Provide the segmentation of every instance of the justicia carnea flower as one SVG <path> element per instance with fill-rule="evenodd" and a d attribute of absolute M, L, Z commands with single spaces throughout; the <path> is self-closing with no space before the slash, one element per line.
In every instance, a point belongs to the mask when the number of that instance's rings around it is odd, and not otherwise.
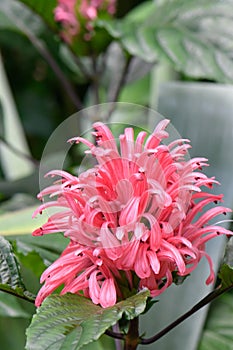
<path fill-rule="evenodd" d="M 36 301 L 37 307 L 50 294 L 60 286 L 64 286 L 60 294 L 68 292 L 80 294 L 92 299 L 93 303 L 106 307 L 114 305 L 118 300 L 127 297 L 121 286 L 127 286 L 129 294 L 145 287 L 149 289 L 152 297 L 159 296 L 173 281 L 174 276 L 187 276 L 196 268 L 202 257 L 206 257 L 210 267 L 210 273 L 206 281 L 207 285 L 214 281 L 214 273 L 210 256 L 205 251 L 206 242 L 219 235 L 233 233 L 219 225 L 209 223 L 220 214 L 225 214 L 232 210 L 216 204 L 222 202 L 222 195 L 209 194 L 205 189 L 218 182 L 213 178 L 209 178 L 201 172 L 203 166 L 207 166 L 207 160 L 203 158 L 187 159 L 187 153 L 190 146 L 188 140 L 178 139 L 166 145 L 161 142 L 169 136 L 166 130 L 169 120 L 163 119 L 149 137 L 145 131 L 140 131 L 135 139 L 133 128 L 126 128 L 117 143 L 108 127 L 100 122 L 93 124 L 95 143 L 79 137 L 69 140 L 77 143 L 82 142 L 88 147 L 88 151 L 96 160 L 96 165 L 78 176 L 59 170 L 51 171 L 48 176 L 60 176 L 61 180 L 56 181 L 53 185 L 43 190 L 38 196 L 41 200 L 48 195 L 54 200 L 44 202 L 33 215 L 36 215 L 49 207 L 61 207 L 61 211 L 50 216 L 46 224 L 33 232 L 34 236 L 58 232 L 63 232 L 71 241 L 60 257 L 41 275 L 41 282 L 45 282 L 38 294 Z M 211 203 L 216 203 L 213 207 L 209 208 Z"/>
<path fill-rule="evenodd" d="M 109 15 L 113 15 L 115 12 L 115 7 L 116 0 L 58 0 L 58 4 L 54 11 L 55 17 L 55 21 L 62 24 L 63 30 L 61 34 L 63 38 L 66 42 L 71 43 L 74 37 L 80 33 L 81 31 L 84 32 L 84 36 L 83 36 L 85 40 L 90 40 L 93 34 L 93 26 L 92 21 L 98 17 L 99 12 L 103 11 L 108 13 Z"/>

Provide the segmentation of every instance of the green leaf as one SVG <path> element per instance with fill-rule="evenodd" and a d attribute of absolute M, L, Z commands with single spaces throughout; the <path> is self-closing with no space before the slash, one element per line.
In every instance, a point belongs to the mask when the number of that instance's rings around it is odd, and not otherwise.
<path fill-rule="evenodd" d="M 30 31 L 36 34 L 40 33 L 43 27 L 42 22 L 39 17 L 33 14 L 31 10 L 22 4 L 18 1 L 14 0 L 4 1 L 0 2 L 0 29 L 4 29 L 17 31 L 21 31 L 20 24 L 24 24 L 25 28 L 30 28 Z"/>
<path fill-rule="evenodd" d="M 7 29 L 14 30 L 15 28 L 15 26 L 13 22 L 2 12 L 0 12 L 0 29 Z"/>
<path fill-rule="evenodd" d="M 152 12 L 154 13 L 156 8 L 156 6 L 155 2 L 151 1 L 146 1 L 142 3 L 135 7 L 126 15 L 124 20 L 128 22 L 134 22 L 132 23 L 138 22 L 139 24 L 144 22 L 150 17 Z"/>
<path fill-rule="evenodd" d="M 132 319 L 140 315 L 144 310 L 146 306 L 146 301 L 149 296 L 149 291 L 145 290 L 125 300 L 120 302 L 113 306 L 105 309 L 92 303 L 92 301 L 78 295 L 68 294 L 62 296 L 54 295 L 47 298 L 43 303 L 41 307 L 37 309 L 37 314 L 33 317 L 32 322 L 27 331 L 27 339 L 26 350 L 40 350 L 44 349 L 55 350 L 78 350 L 84 345 L 96 340 L 110 327 L 120 320 L 124 314 L 127 319 Z"/>
<path fill-rule="evenodd" d="M 19 0 L 23 3 L 29 7 L 29 8 L 42 17 L 46 24 L 47 23 L 51 28 L 56 29 L 57 27 L 58 29 L 57 24 L 54 19 L 54 15 L 53 11 L 57 4 L 57 1 L 55 0 L 49 0 L 51 1 L 43 0 Z"/>
<path fill-rule="evenodd" d="M 116 349 L 114 339 L 106 335 L 102 335 L 97 341 L 93 341 L 92 343 L 88 343 L 88 344 L 83 346 L 82 349 L 83 350 L 114 350 Z"/>
<path fill-rule="evenodd" d="M 149 79 L 149 75 L 147 74 L 146 76 L 139 80 L 135 82 L 126 85 L 122 88 L 121 93 L 119 98 L 119 102 L 125 102 L 136 103 L 142 105 L 148 105 L 149 94 L 142 94 L 142 91 L 148 91 L 150 82 Z"/>
<path fill-rule="evenodd" d="M 0 102 L 2 106 L 3 112 L 3 128 L 4 132 L 1 136 L 6 142 L 7 144 L 0 142 L 1 164 L 5 177 L 10 180 L 15 180 L 26 176 L 32 173 L 34 169 L 34 167 L 30 161 L 24 157 L 20 156 L 6 145 L 9 144 L 15 147 L 14 145 L 17 145 L 17 150 L 27 156 L 31 154 L 30 153 L 27 143 L 23 128 L 16 108 L 4 68 L 3 61 L 0 54 Z"/>
<path fill-rule="evenodd" d="M 233 302 L 232 293 L 226 293 L 217 299 L 213 304 L 209 313 L 206 326 L 201 341 L 199 350 L 232 350 L 233 336 L 232 330 L 233 328 Z M 233 287 L 233 237 L 231 237 L 228 242 L 226 248 L 222 266 L 218 275 L 221 281 L 219 292 L 223 292 Z"/>
<path fill-rule="evenodd" d="M 220 269 L 219 275 L 219 279 L 220 277 L 222 283 L 221 284 L 221 289 L 224 289 L 228 287 L 233 286 L 233 268 L 226 264 L 223 264 Z"/>
<path fill-rule="evenodd" d="M 123 33 L 122 28 L 122 21 L 120 20 L 111 20 L 113 21 L 101 19 L 97 19 L 94 24 L 96 28 L 103 28 L 115 39 L 119 38 L 121 37 Z"/>
<path fill-rule="evenodd" d="M 19 267 L 17 260 L 14 254 L 11 246 L 9 242 L 0 235 L 0 289 L 7 292 L 24 298 L 33 301 L 35 297 L 29 293 L 26 289 L 24 285 L 20 274 Z"/>
<path fill-rule="evenodd" d="M 37 228 L 43 225 L 47 221 L 49 216 L 58 211 L 60 209 L 49 210 L 47 213 L 46 211 L 42 214 L 32 219 L 33 212 L 39 207 L 34 205 L 23 209 L 17 210 L 5 213 L 1 215 L 0 226 L 0 234 L 6 236 L 30 234 Z"/>
<path fill-rule="evenodd" d="M 207 321 L 200 344 L 199 350 L 232 350 L 233 338 L 233 331 L 232 333 L 233 325 L 233 301 L 232 294 L 229 293 L 222 296 L 212 305 Z"/>
<path fill-rule="evenodd" d="M 221 289 L 225 289 L 225 288 L 233 286 L 233 237 L 231 237 L 228 242 L 226 248 L 222 266 L 221 267 L 219 273 L 219 277 L 221 280 Z"/>
<path fill-rule="evenodd" d="M 224 83 L 233 81 L 233 64 L 232 60 L 233 38 L 233 19 L 231 15 L 233 7 L 233 1 L 205 0 L 166 0 L 158 3 L 146 2 L 136 8 L 123 19 L 108 23 L 103 21 L 99 24 L 107 30 L 112 37 L 118 40 L 129 54 L 139 57 L 147 62 L 155 62 L 162 60 L 170 62 L 176 70 L 194 78 L 202 78 L 219 81 Z"/>
<path fill-rule="evenodd" d="M 8 235 L 20 235 L 29 233 L 31 234 L 33 230 L 34 230 L 39 227 L 44 223 L 46 219 L 43 215 L 34 219 L 32 219 L 32 215 L 35 210 L 36 210 L 38 206 L 32 206 L 25 209 L 23 209 L 7 213 L 1 215 L 0 226 L 0 233 L 5 236 Z"/>
<path fill-rule="evenodd" d="M 25 318 L 30 318 L 31 315 L 23 309 L 23 308 L 15 297 L 6 293 L 0 292 L 0 316 L 2 317 L 6 317 Z"/>
<path fill-rule="evenodd" d="M 30 235 L 14 236 L 9 238 L 14 243 L 15 252 L 19 260 L 23 265 L 31 270 L 39 277 L 45 268 L 55 261 L 68 244 L 68 240 L 61 234 L 56 234 L 43 236 L 41 237 L 34 237 Z"/>
<path fill-rule="evenodd" d="M 32 250 L 26 254 L 20 253 L 17 250 L 16 253 L 17 257 L 22 265 L 28 268 L 38 277 L 40 277 L 42 273 L 45 269 L 47 267 L 43 261 L 43 260 L 38 252 Z"/>
<path fill-rule="evenodd" d="M 12 248 L 10 244 L 7 240 L 0 236 L 0 283 L 3 284 L 7 284 L 12 288 L 14 289 L 20 287 L 18 288 L 24 289 L 24 286 L 20 275 L 18 263 L 14 254 Z"/>

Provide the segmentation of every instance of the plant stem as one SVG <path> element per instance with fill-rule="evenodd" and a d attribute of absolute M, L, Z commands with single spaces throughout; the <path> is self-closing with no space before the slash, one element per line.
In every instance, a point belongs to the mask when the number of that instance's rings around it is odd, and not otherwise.
<path fill-rule="evenodd" d="M 141 341 L 139 337 L 139 318 L 137 317 L 131 320 L 130 320 L 128 333 L 127 333 L 125 337 L 124 350 L 135 350 Z"/>
<path fill-rule="evenodd" d="M 37 49 L 53 70 L 57 77 L 60 81 L 61 82 L 64 89 L 77 109 L 81 110 L 83 107 L 82 103 L 73 86 L 61 69 L 51 54 L 47 49 L 43 42 L 30 33 L 27 33 L 29 39 Z"/>
<path fill-rule="evenodd" d="M 155 342 L 165 335 L 170 331 L 192 315 L 224 293 L 227 292 L 233 288 L 233 284 L 224 288 L 220 284 L 216 289 L 211 292 L 189 310 L 173 322 L 152 337 L 145 339 L 139 337 L 138 329 L 139 327 L 139 320 L 140 319 L 136 318 L 130 321 L 129 329 L 127 334 L 117 333 L 108 330 L 104 333 L 114 338 L 124 340 L 125 342 L 124 346 L 124 350 L 133 350 L 137 349 L 138 344 L 146 345 L 151 344 Z"/>
<path fill-rule="evenodd" d="M 86 79 L 91 80 L 92 78 L 91 74 L 88 71 L 80 58 L 71 51 L 72 56 L 76 64 L 80 70 L 80 71 Z"/>
<path fill-rule="evenodd" d="M 106 329 L 105 334 L 116 339 L 119 339 L 124 341 L 124 350 L 135 350 L 137 347 L 141 342 L 141 340 L 139 336 L 139 318 L 137 317 L 131 320 L 130 319 L 128 333 L 126 334 L 121 333 L 117 333 L 111 330 L 107 330 Z"/>
<path fill-rule="evenodd" d="M 124 87 L 125 84 L 128 76 L 128 73 L 131 61 L 132 61 L 132 56 L 128 56 L 126 59 L 125 64 L 122 70 L 120 79 L 116 88 L 112 95 L 112 96 L 109 97 L 109 102 L 112 102 L 110 109 L 105 119 L 106 121 L 110 119 L 112 114 L 114 111 L 116 107 L 116 102 L 118 102 L 118 99 L 123 87 Z"/>
<path fill-rule="evenodd" d="M 162 337 L 166 334 L 185 320 L 192 315 L 211 302 L 224 293 L 228 291 L 233 288 L 233 285 L 223 288 L 220 286 L 215 289 L 215 290 L 211 292 L 199 302 L 195 305 L 188 311 L 182 315 L 177 319 L 169 325 L 155 335 L 150 338 L 146 339 L 141 339 L 140 343 L 145 345 L 153 343 Z"/>
<path fill-rule="evenodd" d="M 29 302 L 34 304 L 35 302 L 35 296 L 30 293 L 27 294 L 29 295 L 24 294 L 26 295 L 21 295 L 17 293 L 17 291 L 14 292 L 13 290 L 7 290 L 3 288 L 0 287 L 0 291 L 12 295 L 21 299 Z"/>
<path fill-rule="evenodd" d="M 125 339 L 125 334 L 121 333 L 118 333 L 113 331 L 109 329 L 105 331 L 105 334 L 113 338 L 123 340 Z"/>
<path fill-rule="evenodd" d="M 14 16 L 14 20 L 16 25 L 18 26 L 31 42 L 41 55 L 47 62 L 50 66 L 54 72 L 61 83 L 64 89 L 77 109 L 80 110 L 83 108 L 82 102 L 81 101 L 72 84 L 67 78 L 65 74 L 57 63 L 56 61 L 49 50 L 48 50 L 43 41 L 38 38 L 34 35 L 32 31 L 29 30 L 23 22 L 19 20 L 16 16 Z"/>
<path fill-rule="evenodd" d="M 122 350 L 122 341 L 119 339 L 116 338 L 114 339 L 115 343 L 115 349 L 118 350 Z M 118 332 L 119 334 L 119 325 L 117 322 L 116 324 L 112 326 L 113 332 Z"/>
<path fill-rule="evenodd" d="M 34 166 L 38 168 L 40 164 L 41 163 L 34 158 L 28 154 L 25 153 L 20 150 L 13 145 L 11 144 L 1 136 L 0 135 L 0 140 L 6 147 L 12 151 L 17 155 L 31 162 Z"/>
<path fill-rule="evenodd" d="M 94 94 L 95 102 L 96 105 L 100 104 L 99 86 L 99 80 L 100 78 L 98 68 L 97 62 L 97 58 L 96 55 L 92 54 L 91 58 L 92 60 L 93 76 L 92 74 L 93 90 Z"/>
<path fill-rule="evenodd" d="M 125 84 L 128 76 L 128 72 L 130 65 L 130 64 L 132 60 L 132 56 L 128 56 L 126 59 L 125 64 L 122 70 L 120 79 L 116 88 L 113 94 L 109 99 L 109 102 L 117 102 L 118 99 L 121 92 L 122 88 Z"/>

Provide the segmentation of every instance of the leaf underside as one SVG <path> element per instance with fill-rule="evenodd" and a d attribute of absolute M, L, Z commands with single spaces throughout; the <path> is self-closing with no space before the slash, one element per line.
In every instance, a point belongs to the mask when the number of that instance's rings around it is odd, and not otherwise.
<path fill-rule="evenodd" d="M 33 301 L 35 297 L 29 293 L 26 289 L 24 285 L 20 274 L 19 265 L 10 244 L 4 237 L 0 236 L 0 288 L 1 290 L 24 298 Z"/>

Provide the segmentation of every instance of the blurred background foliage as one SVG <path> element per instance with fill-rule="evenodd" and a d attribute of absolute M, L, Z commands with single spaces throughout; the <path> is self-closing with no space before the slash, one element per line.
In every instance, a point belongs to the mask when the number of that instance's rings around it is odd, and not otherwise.
<path fill-rule="evenodd" d="M 195 0 L 117 1 L 117 13 L 113 20 L 98 19 L 95 24 L 96 32 L 103 31 L 108 38 L 108 46 L 102 49 L 103 42 L 92 44 L 92 54 L 84 56 L 80 48 L 80 40 L 69 47 L 59 37 L 59 27 L 52 16 L 56 1 L 37 0 L 9 1 L 0 0 L 0 153 L 1 157 L 0 164 L 0 232 L 12 243 L 14 252 L 21 266 L 21 273 L 27 290 L 35 294 L 39 287 L 39 277 L 44 268 L 57 258 L 66 244 L 66 240 L 62 236 L 38 238 L 31 238 L 30 233 L 36 223 L 31 223 L 31 213 L 37 204 L 36 195 L 39 191 L 38 176 L 39 163 L 46 143 L 53 131 L 70 115 L 85 107 L 106 102 L 130 102 L 153 108 L 157 108 L 159 87 L 163 83 L 171 80 L 233 84 L 233 1 Z M 25 340 L 25 331 L 35 310 L 32 304 L 1 292 L 0 297 L 0 341 L 2 350 L 24 350 Z M 201 344 L 199 350 L 233 349 L 232 320 L 233 311 L 232 294 L 229 293 L 211 306 Z M 81 155 L 74 152 L 71 156 L 68 167 L 78 162 Z M 81 120 L 76 133 L 84 131 Z M 100 349 L 106 347 L 106 340 L 101 340 Z M 64 145 L 57 139 L 58 148 Z"/>

